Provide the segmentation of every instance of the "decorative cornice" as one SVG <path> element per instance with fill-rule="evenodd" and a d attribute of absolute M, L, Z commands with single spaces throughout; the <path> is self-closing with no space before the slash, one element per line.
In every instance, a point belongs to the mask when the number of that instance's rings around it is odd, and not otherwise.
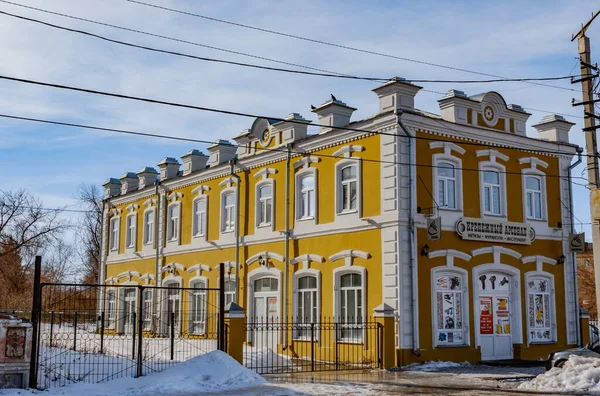
<path fill-rule="evenodd" d="M 275 259 L 281 262 L 285 261 L 284 260 L 284 256 L 281 255 L 276 253 L 267 251 L 263 251 L 256 254 L 247 259 L 245 263 L 248 265 L 258 260 L 261 256 L 266 259 Z"/>
<path fill-rule="evenodd" d="M 365 150 L 364 146 L 358 145 L 349 145 L 341 148 L 335 151 L 332 155 L 334 157 L 339 157 L 343 155 L 346 158 L 350 158 L 352 153 L 357 152 L 361 152 Z"/>
<path fill-rule="evenodd" d="M 523 157 L 518 159 L 520 165 L 521 164 L 530 164 L 531 169 L 537 169 L 537 165 L 545 169 L 550 165 L 546 162 L 536 157 Z"/>
<path fill-rule="evenodd" d="M 199 186 L 193 189 L 192 192 L 193 196 L 195 194 L 203 195 L 205 191 L 206 192 L 210 191 L 210 187 L 205 185 L 199 185 Z"/>
<path fill-rule="evenodd" d="M 499 151 L 492 149 L 485 149 L 481 150 L 477 150 L 476 152 L 476 156 L 478 157 L 482 157 L 489 156 L 491 162 L 496 162 L 496 158 L 498 158 L 504 161 L 505 162 L 509 160 L 509 157 L 504 154 L 499 152 Z"/>
<path fill-rule="evenodd" d="M 277 172 L 277 170 L 273 168 L 261 168 L 254 176 L 254 178 L 257 179 L 262 177 L 262 181 L 263 180 L 267 179 L 269 175 L 275 175 Z"/>
<path fill-rule="evenodd" d="M 173 192 L 167 196 L 167 201 L 176 201 L 184 196 L 183 195 L 181 192 Z"/>
<path fill-rule="evenodd" d="M 329 257 L 329 261 L 333 262 L 343 258 L 345 259 L 345 266 L 351 266 L 352 264 L 353 258 L 359 258 L 368 259 L 372 256 L 367 252 L 356 250 L 348 249 L 350 250 L 344 250 L 337 253 Z"/>
<path fill-rule="evenodd" d="M 305 169 L 309 167 L 311 163 L 316 163 L 320 162 L 320 158 L 316 156 L 306 156 L 293 163 L 294 170 L 300 167 L 302 167 Z"/>
<path fill-rule="evenodd" d="M 138 209 L 139 209 L 140 206 L 136 204 L 131 204 L 127 206 L 126 209 L 129 212 L 133 212 Z"/>
<path fill-rule="evenodd" d="M 440 148 L 444 149 L 444 154 L 447 155 L 452 155 L 451 151 L 455 151 L 461 155 L 463 155 L 466 151 L 465 149 L 454 143 L 450 142 L 430 142 L 429 145 L 430 149 L 436 149 Z"/>

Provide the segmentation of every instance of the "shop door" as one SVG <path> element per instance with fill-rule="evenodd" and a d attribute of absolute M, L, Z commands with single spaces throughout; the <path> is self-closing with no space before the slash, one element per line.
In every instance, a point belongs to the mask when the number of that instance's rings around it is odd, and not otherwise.
<path fill-rule="evenodd" d="M 509 276 L 491 273 L 480 276 L 480 283 L 484 286 L 479 289 L 479 341 L 481 348 L 482 360 L 492 360 L 513 359 L 513 354 L 511 328 L 511 312 L 510 287 Z"/>

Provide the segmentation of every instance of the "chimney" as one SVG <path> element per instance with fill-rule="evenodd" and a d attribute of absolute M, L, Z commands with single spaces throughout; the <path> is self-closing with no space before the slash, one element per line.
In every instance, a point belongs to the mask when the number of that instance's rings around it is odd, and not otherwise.
<path fill-rule="evenodd" d="M 145 167 L 136 173 L 139 179 L 139 190 L 144 189 L 145 187 L 154 185 L 155 181 L 156 181 L 158 176 L 158 172 L 154 168 L 150 167 Z"/>
<path fill-rule="evenodd" d="M 114 178 L 108 178 L 102 186 L 105 188 L 105 192 L 104 197 L 106 199 L 119 195 L 121 191 L 121 183 L 118 179 Z"/>
<path fill-rule="evenodd" d="M 226 140 L 217 140 L 207 148 L 210 158 L 209 162 L 209 166 L 212 167 L 216 166 L 220 164 L 227 163 L 231 160 L 235 158 L 237 147 L 232 144 Z"/>
<path fill-rule="evenodd" d="M 379 97 L 380 113 L 396 109 L 409 110 L 414 110 L 414 99 L 417 93 L 422 87 L 414 85 L 410 82 L 400 77 L 394 77 L 389 81 L 378 87 L 372 90 Z"/>
<path fill-rule="evenodd" d="M 183 177 L 193 172 L 206 168 L 208 157 L 204 154 L 198 150 L 194 149 L 187 153 L 181 157 L 183 164 Z"/>
<path fill-rule="evenodd" d="M 322 125 L 320 128 L 320 133 L 326 133 L 333 129 L 329 127 L 343 127 L 348 125 L 352 114 L 356 109 L 339 100 L 332 95 L 331 94 L 331 99 L 318 107 L 312 109 L 312 112 L 317 114 L 318 118 L 318 123 Z"/>
<path fill-rule="evenodd" d="M 569 136 L 568 134 L 571 128 L 575 124 L 567 121 L 564 117 L 556 114 L 552 114 L 544 117 L 542 119 L 539 123 L 533 126 L 538 132 L 539 138 L 557 142 L 569 143 Z"/>
<path fill-rule="evenodd" d="M 138 177 L 135 173 L 131 172 L 127 172 L 120 177 L 121 187 L 121 194 L 126 194 L 132 191 L 137 190 L 139 181 Z"/>
<path fill-rule="evenodd" d="M 158 165 L 160 172 L 160 180 L 162 181 L 176 177 L 178 174 L 180 164 L 175 158 L 169 157 L 165 157 Z"/>

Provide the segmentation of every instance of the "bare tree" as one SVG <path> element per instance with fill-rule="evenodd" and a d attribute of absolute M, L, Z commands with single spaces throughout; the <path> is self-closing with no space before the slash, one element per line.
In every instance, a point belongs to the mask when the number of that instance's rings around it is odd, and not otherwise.
<path fill-rule="evenodd" d="M 78 235 L 78 241 L 81 247 L 80 251 L 81 261 L 83 262 L 82 279 L 84 283 L 97 283 L 101 259 L 100 255 L 101 249 L 102 221 L 102 192 L 99 187 L 93 184 L 82 184 L 79 186 L 77 199 L 88 213 L 83 216 L 78 225 L 79 230 Z"/>

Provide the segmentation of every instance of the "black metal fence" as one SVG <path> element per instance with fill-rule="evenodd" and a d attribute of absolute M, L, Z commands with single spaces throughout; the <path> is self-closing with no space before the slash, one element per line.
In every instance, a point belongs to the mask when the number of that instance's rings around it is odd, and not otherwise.
<path fill-rule="evenodd" d="M 352 323 L 331 319 L 323 319 L 314 324 L 301 321 L 286 323 L 272 319 L 254 319 L 246 324 L 245 328 L 247 345 L 244 351 L 244 365 L 260 374 L 344 370 L 373 369 L 382 367 L 383 347 L 383 325 L 370 319 L 360 323 Z"/>
<path fill-rule="evenodd" d="M 217 349 L 225 350 L 225 331 L 219 331 L 222 314 L 220 310 L 221 289 L 142 286 L 135 284 L 103 285 L 41 284 L 38 296 L 40 302 L 39 313 L 32 316 L 36 338 L 35 364 L 32 373 L 36 381 L 37 388 L 43 389 L 65 385 L 74 382 L 85 382 L 96 383 L 127 376 L 137 377 L 153 372 L 161 371 L 175 364 Z"/>
<path fill-rule="evenodd" d="M 590 315 L 589 322 L 589 335 L 590 343 L 591 345 L 595 345 L 599 343 L 600 341 L 600 333 L 598 325 L 598 320 L 597 316 Z"/>

